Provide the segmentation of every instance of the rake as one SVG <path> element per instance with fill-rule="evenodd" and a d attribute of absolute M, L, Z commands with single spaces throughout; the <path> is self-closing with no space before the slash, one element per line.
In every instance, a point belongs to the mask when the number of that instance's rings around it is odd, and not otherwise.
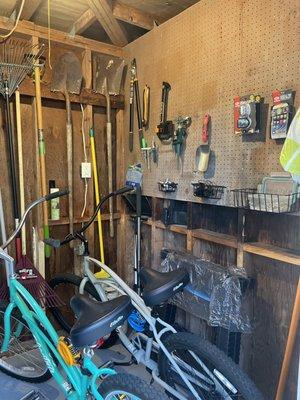
<path fill-rule="evenodd" d="M 10 111 L 10 98 L 16 91 L 26 76 L 32 72 L 35 64 L 37 63 L 43 52 L 43 46 L 33 45 L 27 41 L 16 39 L 9 39 L 0 45 L 0 92 L 3 96 L 5 100 L 6 128 L 7 133 L 8 153 L 9 168 L 10 174 L 12 194 L 13 210 L 13 215 L 15 222 L 15 226 L 17 226 L 20 218 L 20 209 L 18 193 L 16 167 L 14 149 L 14 144 L 12 122 L 12 117 Z M 22 267 L 26 267 L 26 261 L 22 255 L 22 250 L 21 237 L 16 237 L 16 257 L 17 261 L 22 263 Z M 29 260 L 28 265 L 32 265 Z"/>

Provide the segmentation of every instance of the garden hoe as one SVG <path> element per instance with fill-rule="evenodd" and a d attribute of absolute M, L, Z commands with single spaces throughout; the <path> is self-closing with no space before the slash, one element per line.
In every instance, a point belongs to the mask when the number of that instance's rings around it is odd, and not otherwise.
<path fill-rule="evenodd" d="M 51 90 L 55 92 L 60 92 L 64 94 L 66 105 L 67 118 L 66 123 L 67 147 L 68 180 L 69 196 L 69 231 L 71 235 L 73 232 L 74 216 L 73 207 L 73 132 L 71 110 L 71 104 L 69 94 L 79 94 L 81 89 L 82 79 L 82 71 L 80 62 L 73 52 L 66 52 L 58 60 L 53 69 Z"/>

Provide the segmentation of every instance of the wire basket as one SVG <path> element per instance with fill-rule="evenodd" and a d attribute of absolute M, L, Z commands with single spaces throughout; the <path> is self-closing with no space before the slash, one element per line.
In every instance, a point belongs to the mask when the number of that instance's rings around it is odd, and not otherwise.
<path fill-rule="evenodd" d="M 238 189 L 232 190 L 233 194 L 234 204 L 235 207 L 267 212 L 276 213 L 285 213 L 296 212 L 300 211 L 300 191 L 295 193 L 287 194 L 280 194 L 266 193 L 258 192 L 257 189 L 249 188 L 245 189 Z"/>
<path fill-rule="evenodd" d="M 210 181 L 197 181 L 199 182 L 191 183 L 193 186 L 193 192 L 194 196 L 212 199 L 221 199 L 223 194 L 226 187 L 224 186 L 215 185 Z"/>

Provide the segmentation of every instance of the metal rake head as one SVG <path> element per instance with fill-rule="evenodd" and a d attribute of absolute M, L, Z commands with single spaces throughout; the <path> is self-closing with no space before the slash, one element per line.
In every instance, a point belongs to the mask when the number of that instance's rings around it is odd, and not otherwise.
<path fill-rule="evenodd" d="M 25 40 L 11 38 L 0 44 L 0 92 L 3 96 L 7 95 L 11 96 L 25 78 L 27 74 L 30 74 L 37 63 L 42 54 L 44 49 L 44 45 L 34 45 L 30 42 Z"/>

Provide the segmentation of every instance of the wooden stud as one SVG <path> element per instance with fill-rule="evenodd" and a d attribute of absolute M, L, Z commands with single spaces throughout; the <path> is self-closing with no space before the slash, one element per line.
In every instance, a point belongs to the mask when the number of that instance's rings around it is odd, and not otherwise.
<path fill-rule="evenodd" d="M 118 2 L 116 2 L 113 7 L 113 15 L 118 19 L 133 25 L 138 26 L 147 30 L 151 30 L 156 24 L 154 23 L 159 22 L 159 18 L 136 9 L 125 5 Z"/>
<path fill-rule="evenodd" d="M 83 49 L 89 49 L 90 51 L 122 57 L 124 56 L 123 49 L 119 47 L 113 45 L 100 42 L 96 40 L 85 38 L 76 34 L 73 38 L 68 33 L 57 30 L 51 29 L 51 41 L 54 43 L 59 43 L 65 45 L 65 46 L 76 47 Z M 34 36 L 44 40 L 48 40 L 48 31 L 47 27 L 43 27 L 35 24 L 33 22 L 22 20 L 24 21 L 20 21 L 15 31 L 16 32 L 30 37 Z M 12 29 L 13 25 L 9 18 L 4 17 L 0 17 L 0 30 L 4 31 L 8 31 Z"/>
<path fill-rule="evenodd" d="M 95 15 L 97 19 L 103 28 L 106 32 L 113 44 L 119 46 L 125 46 L 128 42 L 126 36 L 118 22 L 114 16 L 110 4 L 108 0 L 86 0 L 89 6 Z"/>
<path fill-rule="evenodd" d="M 96 18 L 94 12 L 89 8 L 75 21 L 71 30 L 72 35 L 79 35 L 82 33 L 92 25 L 96 20 Z"/>
<path fill-rule="evenodd" d="M 192 234 L 192 232 L 193 231 L 189 230 L 187 232 L 186 244 L 186 248 L 188 252 L 192 252 L 193 250 L 194 242 L 194 238 Z"/>

